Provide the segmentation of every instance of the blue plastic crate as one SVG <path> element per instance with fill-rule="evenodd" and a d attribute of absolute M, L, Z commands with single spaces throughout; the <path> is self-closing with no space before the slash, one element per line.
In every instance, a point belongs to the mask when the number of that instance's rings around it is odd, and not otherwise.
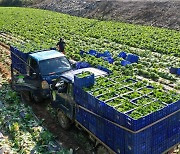
<path fill-rule="evenodd" d="M 167 149 L 168 149 L 179 143 L 180 143 L 180 134 L 177 134 L 173 136 L 169 138 L 168 137 L 167 144 Z"/>
<path fill-rule="evenodd" d="M 151 153 L 154 154 L 159 154 L 163 153 L 166 149 L 167 151 L 167 143 L 168 142 L 165 141 L 161 142 L 157 145 L 152 147 Z"/>
<path fill-rule="evenodd" d="M 93 85 L 94 85 L 94 74 L 90 74 L 92 75 L 82 78 L 78 78 L 76 74 L 74 77 L 74 85 L 80 87 L 81 88 L 85 87 L 89 87 Z"/>
<path fill-rule="evenodd" d="M 132 63 L 137 63 L 139 59 L 139 56 L 138 56 L 134 54 L 128 54 L 126 60 Z"/>
<path fill-rule="evenodd" d="M 97 53 L 96 56 L 97 58 L 104 57 L 104 53 Z"/>
<path fill-rule="evenodd" d="M 127 115 L 125 116 L 124 123 L 125 127 L 130 129 L 134 131 L 136 131 L 152 123 L 153 119 L 151 115 L 151 114 L 148 115 L 143 117 L 137 120 L 136 120 L 132 118 Z"/>
<path fill-rule="evenodd" d="M 178 112 L 172 115 L 173 116 L 168 117 L 168 125 L 171 126 L 179 126 L 180 128 L 180 112 Z"/>
<path fill-rule="evenodd" d="M 177 74 L 177 72 L 178 68 L 171 67 L 169 70 L 171 74 Z"/>
<path fill-rule="evenodd" d="M 151 143 L 149 142 L 145 142 L 139 143 L 135 145 L 133 145 L 129 143 L 128 144 L 125 140 L 125 153 L 130 154 L 152 154 L 151 151 Z"/>
<path fill-rule="evenodd" d="M 120 125 L 123 126 L 125 126 L 125 120 L 127 116 L 128 115 L 124 115 L 126 114 L 120 112 L 116 110 L 115 109 L 114 116 L 114 122 L 115 122 Z"/>
<path fill-rule="evenodd" d="M 178 132 L 180 136 L 180 112 L 179 112 L 173 115 L 168 118 L 168 138 L 173 136 L 177 134 Z"/>
<path fill-rule="evenodd" d="M 75 97 L 78 96 L 82 98 L 82 100 L 87 102 L 88 100 L 88 94 L 81 88 L 77 86 L 74 86 L 73 89 L 74 95 Z"/>
<path fill-rule="evenodd" d="M 114 60 L 112 57 L 105 57 L 104 60 L 110 62 L 108 63 L 113 64 Z"/>
<path fill-rule="evenodd" d="M 80 108 L 79 107 L 77 111 L 76 109 L 76 120 L 81 124 L 88 129 L 89 125 L 88 118 L 88 113 L 84 110 Z"/>
<path fill-rule="evenodd" d="M 90 64 L 86 62 L 77 62 L 76 65 L 76 69 L 78 69 L 90 67 Z"/>
<path fill-rule="evenodd" d="M 164 117 L 168 114 L 168 110 L 169 110 L 167 106 L 155 112 L 151 113 L 152 118 L 152 122 L 154 122 Z"/>
<path fill-rule="evenodd" d="M 89 123 L 89 131 L 91 131 L 96 137 L 97 134 L 96 127 L 97 126 L 91 123 Z"/>
<path fill-rule="evenodd" d="M 125 131 L 125 153 L 130 153 L 134 154 L 143 153 L 150 153 L 151 151 L 151 147 L 152 135 L 152 131 L 151 127 L 149 128 L 148 128 L 138 133 L 132 133 L 128 131 Z"/>
<path fill-rule="evenodd" d="M 119 53 L 118 57 L 122 57 L 124 60 L 127 56 L 126 52 L 123 51 Z"/>
<path fill-rule="evenodd" d="M 114 122 L 115 120 L 115 112 L 116 110 L 112 107 L 106 104 L 104 106 L 104 112 L 105 110 L 104 114 L 105 112 L 105 117 L 110 120 Z"/>
<path fill-rule="evenodd" d="M 130 145 L 135 145 L 140 143 L 147 142 L 151 143 L 152 135 L 152 127 L 150 127 L 138 133 L 133 133 L 126 131 L 125 134 L 125 138 L 126 142 L 132 144 Z"/>
<path fill-rule="evenodd" d="M 168 105 L 168 110 L 167 108 L 168 112 L 167 110 L 168 114 L 170 114 L 180 109 L 180 99 L 179 101 L 172 103 Z"/>
<path fill-rule="evenodd" d="M 114 126 L 114 137 L 115 135 L 114 142 L 114 151 L 118 154 L 125 154 L 124 148 L 125 144 L 125 130 L 124 130 L 121 128 L 117 126 Z"/>
<path fill-rule="evenodd" d="M 177 75 L 180 75 L 180 68 L 178 68 L 177 71 Z"/>
<path fill-rule="evenodd" d="M 83 122 L 83 118 L 85 117 L 83 117 L 81 112 L 83 111 L 77 110 L 76 115 L 76 120 L 80 123 L 82 124 Z"/>
<path fill-rule="evenodd" d="M 80 50 L 79 54 L 82 56 L 84 53 L 85 55 L 85 51 L 81 50 Z"/>
<path fill-rule="evenodd" d="M 108 69 L 103 66 L 98 65 L 97 68 L 108 73 L 108 74 L 111 73 L 112 73 L 112 71 Z"/>
<path fill-rule="evenodd" d="M 111 53 L 109 51 L 105 51 L 104 53 L 104 57 L 111 57 Z"/>
<path fill-rule="evenodd" d="M 180 126 L 169 126 L 168 129 L 167 133 L 168 137 L 169 138 L 175 135 L 179 132 L 180 134 Z"/>
<path fill-rule="evenodd" d="M 98 117 L 96 120 L 96 130 L 97 134 L 96 134 L 99 139 L 104 142 L 105 142 L 105 135 L 106 127 L 105 129 L 106 123 L 107 122 L 103 119 Z"/>
<path fill-rule="evenodd" d="M 90 110 L 103 117 L 114 122 L 131 130 L 136 131 L 143 128 L 148 125 L 164 117 L 168 114 L 169 110 L 168 106 L 158 111 L 152 113 L 137 120 L 133 119 L 132 118 L 128 116 L 128 113 L 124 114 L 124 113 L 119 112 L 113 108 L 109 106 L 104 102 L 99 100 L 90 94 L 86 93 L 88 95 L 86 95 L 88 99 L 86 103 L 82 103 L 82 99 L 81 102 L 78 104 L 81 104 Z M 180 113 L 176 113 L 176 116 L 172 117 L 170 116 L 168 119 L 170 118 L 172 120 L 167 120 L 171 122 L 169 123 L 166 119 L 154 125 L 153 126 L 152 128 L 154 133 L 161 131 L 166 131 L 170 123 L 171 125 L 173 120 L 175 124 L 180 124 Z M 76 96 L 75 97 L 76 99 Z"/>
<path fill-rule="evenodd" d="M 92 95 L 88 93 L 88 98 L 87 96 L 88 100 L 88 103 L 87 101 L 88 105 L 88 109 L 91 111 L 95 111 L 93 112 L 97 113 L 97 105 L 98 101 L 97 103 L 98 100 Z"/>
<path fill-rule="evenodd" d="M 162 133 L 167 133 L 168 123 L 168 119 L 165 119 L 161 121 L 152 126 L 152 133 L 154 134 L 158 134 L 164 132 Z"/>
<path fill-rule="evenodd" d="M 123 60 L 120 62 L 122 66 L 125 66 L 130 64 L 132 63 L 126 60 Z"/>
<path fill-rule="evenodd" d="M 110 148 L 114 149 L 114 137 L 115 139 L 114 130 L 114 124 L 110 123 L 111 122 L 106 121 L 105 128 L 105 142 Z"/>
<path fill-rule="evenodd" d="M 153 147 L 160 144 L 161 143 L 166 140 L 167 140 L 167 130 L 166 132 L 162 131 L 164 132 L 160 132 L 156 134 L 151 134 L 153 135 L 152 138 L 152 147 Z"/>
<path fill-rule="evenodd" d="M 97 102 L 96 100 L 97 104 L 97 107 L 96 112 L 101 116 L 105 116 L 105 118 L 107 114 L 105 113 L 106 111 L 105 112 L 105 107 L 108 105 L 102 101 L 101 101 L 97 99 L 96 98 Z"/>
<path fill-rule="evenodd" d="M 88 102 L 82 99 L 83 98 L 79 95 L 75 95 L 74 98 L 75 102 L 80 105 L 86 108 L 88 108 Z"/>
<path fill-rule="evenodd" d="M 96 126 L 97 122 L 97 116 L 93 114 L 89 113 L 88 114 L 88 120 L 90 124 L 91 122 L 91 124 Z"/>
<path fill-rule="evenodd" d="M 96 56 L 97 52 L 96 50 L 91 50 L 93 49 L 89 50 L 88 54 L 95 56 Z"/>

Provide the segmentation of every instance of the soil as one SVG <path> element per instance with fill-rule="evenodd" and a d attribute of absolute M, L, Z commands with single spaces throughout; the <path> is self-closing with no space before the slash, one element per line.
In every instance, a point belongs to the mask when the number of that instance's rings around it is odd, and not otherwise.
<path fill-rule="evenodd" d="M 95 18 L 103 20 L 115 20 L 123 22 L 139 24 L 148 25 L 173 29 L 180 30 L 180 1 L 176 1 L 170 0 L 172 1 L 164 0 L 146 0 L 148 1 L 140 0 L 112 0 L 114 1 L 106 0 L 44 0 L 44 1 L 38 4 L 33 6 L 33 7 L 55 11 L 77 16 L 91 18 Z"/>

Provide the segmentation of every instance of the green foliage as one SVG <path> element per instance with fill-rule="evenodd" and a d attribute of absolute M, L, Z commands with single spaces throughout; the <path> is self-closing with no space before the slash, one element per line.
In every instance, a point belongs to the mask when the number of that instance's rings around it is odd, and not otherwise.
<path fill-rule="evenodd" d="M 84 78 L 90 76 L 92 73 L 88 71 L 83 71 L 83 72 L 76 75 L 78 78 Z"/>
<path fill-rule="evenodd" d="M 154 51 L 167 54 L 171 53 L 178 56 L 180 52 L 179 39 L 180 41 L 180 32 L 173 30 L 166 29 L 160 28 L 156 28 L 149 26 L 143 26 L 123 23 L 111 21 L 101 21 L 76 17 L 53 12 L 41 10 L 20 8 L 0 8 L 0 30 L 3 31 L 9 32 L 25 37 L 27 42 L 23 46 L 19 43 L 18 48 L 22 49 L 26 52 L 33 51 L 37 49 L 47 48 L 52 46 L 53 43 L 55 45 L 60 36 L 64 37 L 68 42 L 68 51 L 73 53 L 78 51 L 81 49 L 86 49 L 87 44 L 95 44 L 89 39 L 86 45 L 79 40 L 85 40 L 91 38 L 105 39 L 119 43 L 144 49 L 145 48 Z M 10 44 L 16 46 L 18 44 Z"/>

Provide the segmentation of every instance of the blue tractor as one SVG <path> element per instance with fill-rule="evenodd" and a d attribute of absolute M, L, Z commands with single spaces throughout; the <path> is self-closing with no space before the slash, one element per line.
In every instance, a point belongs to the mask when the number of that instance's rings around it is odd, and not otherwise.
<path fill-rule="evenodd" d="M 67 59 L 65 55 L 55 50 L 39 51 L 31 53 L 24 53 L 13 47 L 10 47 L 11 53 L 11 58 L 12 62 L 11 66 L 12 88 L 16 90 L 21 92 L 26 93 L 26 98 L 29 99 L 33 100 L 35 102 L 40 102 L 44 99 L 48 98 L 50 95 L 50 89 L 49 91 L 50 86 L 54 80 L 59 77 L 62 73 L 69 71 L 73 69 L 73 64 Z"/>

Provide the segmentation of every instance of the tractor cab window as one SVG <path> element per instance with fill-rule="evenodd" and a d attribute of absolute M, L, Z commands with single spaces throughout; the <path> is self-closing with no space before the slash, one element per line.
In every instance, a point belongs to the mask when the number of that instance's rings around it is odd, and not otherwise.
<path fill-rule="evenodd" d="M 49 59 L 41 61 L 40 62 L 39 64 L 41 73 L 44 77 L 45 76 L 56 74 L 60 74 L 64 72 L 68 71 L 72 69 L 70 64 L 66 57 L 56 57 L 58 58 Z"/>

